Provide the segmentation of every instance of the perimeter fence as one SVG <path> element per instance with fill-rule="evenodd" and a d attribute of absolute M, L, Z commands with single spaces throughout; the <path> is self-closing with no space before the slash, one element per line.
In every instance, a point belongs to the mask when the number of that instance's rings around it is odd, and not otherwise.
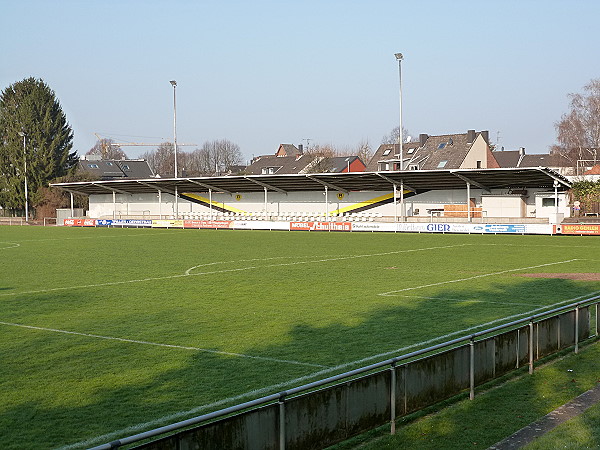
<path fill-rule="evenodd" d="M 598 336 L 598 314 L 600 295 L 589 299 L 557 308 L 360 368 L 278 393 L 98 446 L 94 450 L 109 449 L 136 443 L 161 436 L 158 440 L 142 444 L 138 447 L 152 450 L 183 449 L 315 449 L 329 446 L 366 431 L 389 423 L 391 433 L 395 433 L 396 419 L 465 392 L 473 399 L 476 387 L 524 366 L 528 366 L 529 373 L 533 373 L 535 361 L 570 347 L 577 353 L 581 341 Z"/>

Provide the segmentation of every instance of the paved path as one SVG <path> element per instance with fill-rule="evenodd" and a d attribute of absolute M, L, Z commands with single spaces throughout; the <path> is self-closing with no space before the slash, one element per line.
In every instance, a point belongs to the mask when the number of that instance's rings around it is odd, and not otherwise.
<path fill-rule="evenodd" d="M 551 412 L 539 420 L 530 424 L 508 437 L 488 448 L 488 450 L 502 450 L 517 449 L 522 447 L 561 424 L 572 418 L 578 416 L 600 401 L 600 383 L 597 386 L 582 394 L 573 400 Z"/>

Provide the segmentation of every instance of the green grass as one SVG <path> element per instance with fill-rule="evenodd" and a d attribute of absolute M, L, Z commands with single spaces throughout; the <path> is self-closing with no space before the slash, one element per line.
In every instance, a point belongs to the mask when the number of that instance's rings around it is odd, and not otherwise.
<path fill-rule="evenodd" d="M 355 368 L 362 359 L 371 363 L 431 339 L 518 315 L 600 291 L 599 282 L 521 277 L 517 274 L 533 272 L 600 272 L 600 240 L 587 237 L 443 235 L 277 232 L 239 231 L 0 227 L 0 446 L 4 448 L 52 448 L 79 443 L 79 447 L 94 445 Z"/>
<path fill-rule="evenodd" d="M 527 450 L 541 450 L 550 448 L 573 449 L 580 449 L 584 448 L 591 449 L 600 447 L 600 404 L 596 404 L 581 415 L 570 420 L 558 426 L 557 428 L 537 439 L 526 447 Z"/>

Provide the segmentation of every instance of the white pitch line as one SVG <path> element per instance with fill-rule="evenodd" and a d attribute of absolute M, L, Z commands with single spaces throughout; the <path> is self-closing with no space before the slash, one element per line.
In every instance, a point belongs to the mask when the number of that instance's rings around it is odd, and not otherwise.
<path fill-rule="evenodd" d="M 473 299 L 464 299 L 437 297 L 431 297 L 412 295 L 398 295 L 398 297 L 413 298 L 432 300 L 452 301 L 459 302 L 482 303 L 489 303 L 505 305 L 511 305 L 534 306 L 544 306 L 539 304 L 526 303 L 518 302 L 511 302 L 493 301 Z"/>
<path fill-rule="evenodd" d="M 0 293 L 0 297 L 9 296 L 47 293 L 61 291 L 120 285 L 153 281 L 158 281 L 193 276 L 197 276 L 238 272 L 256 269 L 270 268 L 290 266 L 305 264 L 320 263 L 370 257 L 384 256 L 403 253 L 441 249 L 453 248 L 472 245 L 473 244 L 461 244 L 457 245 L 443 246 L 415 249 L 411 249 L 371 254 L 355 255 L 304 261 L 296 261 L 288 263 L 272 264 L 257 266 L 250 266 L 238 268 L 192 273 L 190 272 L 194 267 L 187 269 L 185 273 L 158 277 L 151 277 L 140 279 L 126 280 L 84 285 L 70 286 L 18 292 Z"/>
<path fill-rule="evenodd" d="M 232 271 L 237 271 L 261 268 L 268 268 L 306 264 L 347 260 L 370 257 L 385 256 L 397 254 L 431 250 L 453 248 L 473 245 L 471 244 L 456 244 L 458 245 L 443 246 L 423 248 L 402 250 L 370 254 L 355 255 L 334 257 L 330 257 L 314 260 L 300 261 L 296 261 L 288 263 L 275 264 L 271 264 L 258 267 L 256 266 L 234 269 L 226 269 L 222 271 L 208 272 L 191 273 L 192 270 L 199 266 L 189 268 L 185 273 L 189 275 L 200 275 L 218 273 Z"/>
<path fill-rule="evenodd" d="M 580 259 L 571 259 L 569 260 L 561 261 L 525 267 L 505 270 L 491 273 L 483 274 L 478 275 L 470 277 L 446 281 L 413 287 L 405 288 L 402 289 L 376 294 L 382 296 L 394 296 L 396 293 L 443 285 L 448 284 L 461 282 L 481 278 L 508 273 L 531 269 L 569 263 L 574 261 L 578 261 Z"/>
<path fill-rule="evenodd" d="M 478 325 L 453 332 L 424 341 L 393 350 L 346 363 L 287 381 L 254 390 L 214 402 L 196 407 L 186 411 L 181 411 L 146 422 L 138 424 L 119 430 L 76 443 L 61 447 L 56 450 L 69 450 L 79 448 L 86 448 L 98 443 L 107 442 L 113 439 L 131 435 L 135 433 L 155 427 L 165 423 L 171 423 L 185 417 L 192 417 L 203 411 L 241 400 L 250 397 L 271 393 L 291 385 L 296 386 L 300 383 L 352 366 L 399 353 L 439 341 L 456 335 L 465 333 L 503 321 L 507 321 L 511 319 L 529 315 L 533 313 L 567 303 L 576 301 L 599 294 L 600 290 L 591 293 L 526 312 L 502 318 Z"/>
<path fill-rule="evenodd" d="M 0 247 L 0 251 L 2 249 L 16 248 L 21 246 L 20 245 L 19 243 L 5 242 L 0 242 L 0 244 L 11 244 L 9 245 L 4 247 Z"/>
<path fill-rule="evenodd" d="M 264 261 L 280 259 L 287 259 L 298 258 L 293 256 L 278 256 L 280 257 L 258 258 L 248 259 L 229 261 L 220 261 L 202 264 L 192 267 L 186 270 L 184 274 L 187 275 L 193 275 L 192 271 L 197 268 L 211 266 L 225 264 L 230 264 L 242 262 Z"/>
<path fill-rule="evenodd" d="M 86 337 L 130 343 L 154 346 L 166 348 L 170 348 L 195 351 L 214 354 L 239 357 L 281 363 L 314 367 L 326 368 L 327 366 L 318 364 L 301 362 L 300 361 L 288 360 L 266 357 L 214 350 L 188 346 L 184 346 L 129 339 L 116 337 L 99 335 L 49 328 L 33 326 L 15 323 L 0 321 L 0 325 L 4 325 L 42 331 L 74 335 Z"/>

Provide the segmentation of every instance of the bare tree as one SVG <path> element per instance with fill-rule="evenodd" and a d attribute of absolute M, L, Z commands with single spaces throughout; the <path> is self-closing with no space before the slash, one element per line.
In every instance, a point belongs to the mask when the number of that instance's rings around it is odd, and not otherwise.
<path fill-rule="evenodd" d="M 562 116 L 555 125 L 558 144 L 551 147 L 551 153 L 567 158 L 576 169 L 578 160 L 591 160 L 592 164 L 596 164 L 600 155 L 597 154 L 600 148 L 600 78 L 591 80 L 584 88 L 584 94 L 569 94 L 570 100 L 570 111 Z"/>
<path fill-rule="evenodd" d="M 115 141 L 111 139 L 102 138 L 104 139 L 97 140 L 96 144 L 85 154 L 88 155 L 99 155 L 103 160 L 112 159 L 118 160 L 123 159 L 127 159 L 127 155 L 125 153 L 120 147 L 114 145 Z"/>
<path fill-rule="evenodd" d="M 384 135 L 382 139 L 381 144 L 398 144 L 400 131 L 399 133 L 400 127 L 398 126 L 391 130 L 389 135 Z M 403 139 L 403 143 L 409 142 L 409 131 L 403 127 L 402 130 Z"/>
<path fill-rule="evenodd" d="M 357 146 L 356 151 L 352 154 L 357 156 L 366 164 L 370 159 L 373 155 L 373 151 L 370 146 L 368 140 L 364 139 L 359 142 Z"/>
<path fill-rule="evenodd" d="M 214 175 L 215 171 L 215 167 L 212 163 L 210 157 L 209 152 L 206 148 L 194 149 L 194 151 L 187 154 L 187 164 L 185 167 L 185 171 L 188 176 L 207 176 Z"/>
<path fill-rule="evenodd" d="M 142 155 L 142 158 L 146 160 L 153 171 L 155 173 L 163 177 L 173 177 L 174 173 L 174 160 L 173 143 L 169 142 L 163 142 L 157 149 L 147 152 Z M 178 163 L 179 163 L 181 152 L 178 151 Z"/>
<path fill-rule="evenodd" d="M 331 157 L 338 156 L 339 152 L 336 148 L 329 144 L 322 145 L 320 144 L 314 144 L 305 153 L 308 157 L 312 158 L 312 162 L 303 170 L 307 173 L 324 173 L 329 171 L 332 167 Z"/>

